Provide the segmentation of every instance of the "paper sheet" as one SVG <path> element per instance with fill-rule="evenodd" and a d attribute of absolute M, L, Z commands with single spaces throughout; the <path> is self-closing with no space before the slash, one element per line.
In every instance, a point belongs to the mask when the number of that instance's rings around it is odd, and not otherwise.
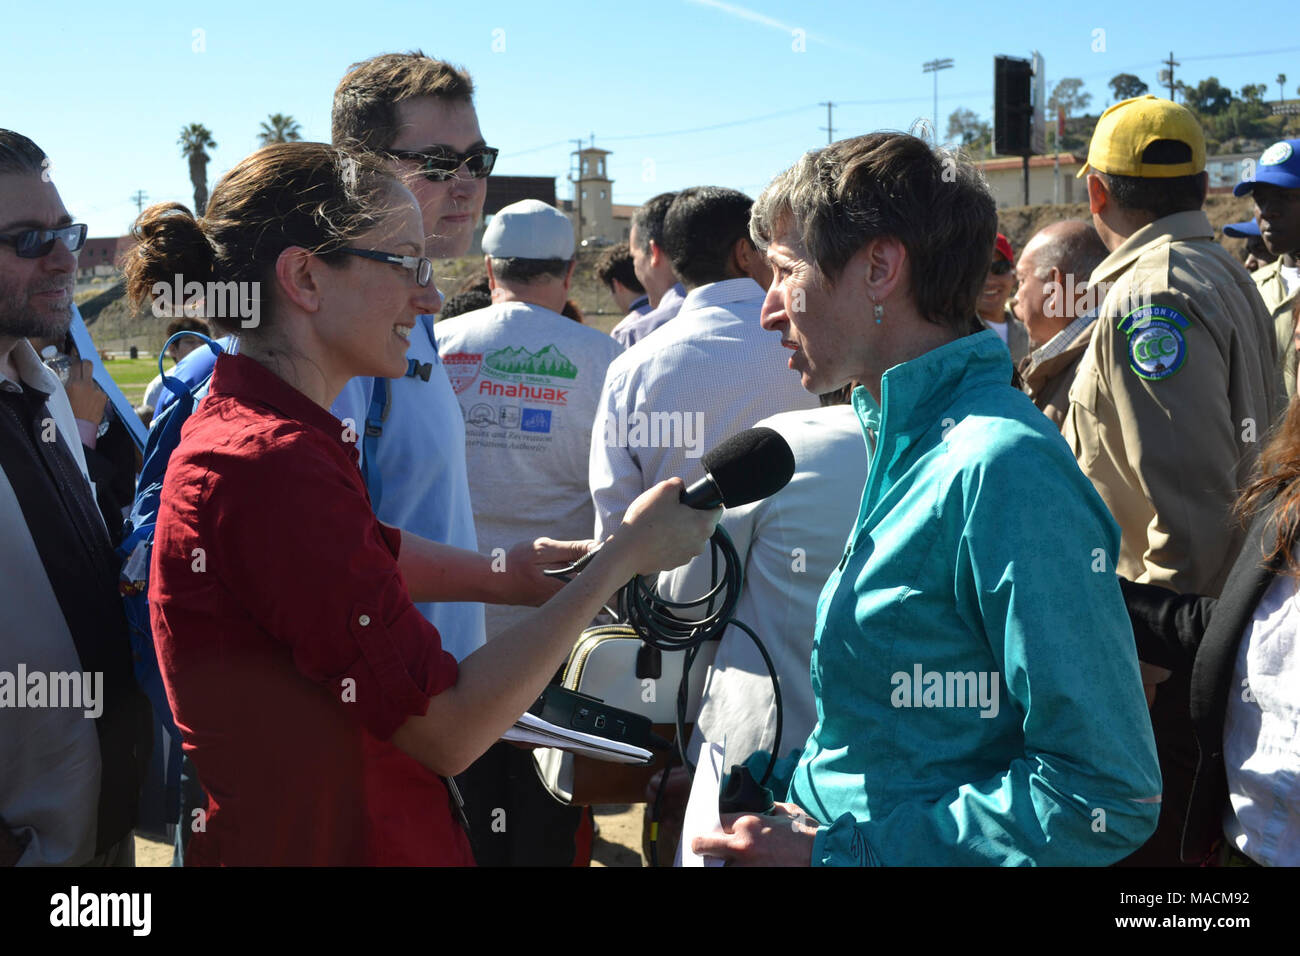
<path fill-rule="evenodd" d="M 721 830 L 719 806 L 720 785 L 725 761 L 725 745 L 711 744 L 702 749 L 698 760 L 684 819 L 683 829 L 674 865 L 682 867 L 712 867 L 723 866 L 725 861 L 718 858 L 705 858 L 694 853 L 690 848 L 695 837 L 711 834 Z"/>
<path fill-rule="evenodd" d="M 605 738 L 558 726 L 526 712 L 501 738 L 504 740 L 560 749 L 590 756 L 610 762 L 641 765 L 648 763 L 654 758 L 649 750 Z"/>

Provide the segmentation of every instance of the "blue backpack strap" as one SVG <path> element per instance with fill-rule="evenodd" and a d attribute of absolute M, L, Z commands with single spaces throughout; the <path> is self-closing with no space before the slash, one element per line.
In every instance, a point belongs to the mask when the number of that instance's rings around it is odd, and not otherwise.
<path fill-rule="evenodd" d="M 371 400 L 366 415 L 363 435 L 362 476 L 369 493 L 373 510 L 378 513 L 382 496 L 382 475 L 377 463 L 378 444 L 383 432 L 383 424 L 387 417 L 390 398 L 389 380 L 377 377 L 372 380 Z"/>
<path fill-rule="evenodd" d="M 434 316 L 427 314 L 420 314 L 417 318 L 424 329 L 435 354 L 440 356 L 434 330 Z"/>
<path fill-rule="evenodd" d="M 369 493 L 374 511 L 378 513 L 382 497 L 382 474 L 376 463 L 379 441 L 382 436 L 384 424 L 388 416 L 391 398 L 391 387 L 388 379 L 376 377 L 372 381 L 371 398 L 366 415 L 362 443 L 362 455 L 361 468 L 363 480 Z M 419 378 L 428 383 L 432 370 L 432 363 L 421 363 L 411 357 L 404 377 Z M 417 317 L 437 355 L 437 346 L 433 328 L 433 316 L 422 314 Z"/>

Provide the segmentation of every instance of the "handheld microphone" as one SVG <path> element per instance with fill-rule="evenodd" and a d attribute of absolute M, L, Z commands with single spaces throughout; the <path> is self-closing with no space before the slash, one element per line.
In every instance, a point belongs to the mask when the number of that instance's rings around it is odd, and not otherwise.
<path fill-rule="evenodd" d="M 706 474 L 684 490 L 680 496 L 681 503 L 698 510 L 707 510 L 719 507 L 738 507 L 770 496 L 783 488 L 792 478 L 795 468 L 794 456 L 787 442 L 777 431 L 766 427 L 754 427 L 736 434 L 706 453 L 701 460 Z M 567 568 L 543 571 L 543 575 L 565 578 L 584 569 L 600 549 L 602 542 Z"/>
<path fill-rule="evenodd" d="M 690 507 L 703 510 L 721 507 L 733 508 L 766 498 L 780 490 L 790 481 L 795 469 L 795 461 L 789 445 L 779 433 L 767 427 L 756 427 L 737 433 L 707 453 L 701 461 L 706 474 L 683 491 L 680 501 Z"/>

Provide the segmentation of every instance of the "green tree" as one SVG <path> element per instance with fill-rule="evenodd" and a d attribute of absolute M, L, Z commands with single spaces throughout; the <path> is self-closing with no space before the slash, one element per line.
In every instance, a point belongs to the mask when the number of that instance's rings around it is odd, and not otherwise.
<path fill-rule="evenodd" d="M 1212 116 L 1220 113 L 1227 109 L 1233 100 L 1231 90 L 1223 86 L 1215 76 L 1200 81 L 1195 88 L 1181 82 L 1176 84 L 1178 90 L 1182 93 L 1185 104 L 1196 112 Z"/>
<path fill-rule="evenodd" d="M 300 124 L 295 121 L 292 116 L 277 113 L 268 115 L 268 120 L 261 123 L 261 131 L 258 135 L 259 144 L 264 147 L 272 144 L 281 143 L 296 142 L 302 140 Z"/>
<path fill-rule="evenodd" d="M 962 147 L 975 152 L 982 152 L 991 141 L 992 132 L 990 124 L 981 120 L 974 111 L 966 108 L 959 108 L 949 115 L 947 133 L 948 139 L 959 143 Z"/>
<path fill-rule="evenodd" d="M 1248 103 L 1263 105 L 1265 96 L 1267 92 L 1267 84 L 1246 84 L 1240 91 L 1241 99 Z"/>
<path fill-rule="evenodd" d="M 1050 115 L 1056 113 L 1058 108 L 1063 108 L 1067 119 L 1077 112 L 1084 112 L 1093 98 L 1091 94 L 1083 91 L 1083 80 L 1076 78 L 1065 78 L 1056 83 L 1046 105 Z"/>
<path fill-rule="evenodd" d="M 178 141 L 182 156 L 188 160 L 190 176 L 194 191 L 194 212 L 196 216 L 202 216 L 205 210 L 208 197 L 206 170 L 210 157 L 206 150 L 217 146 L 210 131 L 201 123 L 191 123 L 187 127 L 183 127 Z"/>
<path fill-rule="evenodd" d="M 1111 78 L 1108 84 L 1116 102 L 1144 95 L 1149 91 L 1149 86 L 1134 74 L 1122 73 Z"/>

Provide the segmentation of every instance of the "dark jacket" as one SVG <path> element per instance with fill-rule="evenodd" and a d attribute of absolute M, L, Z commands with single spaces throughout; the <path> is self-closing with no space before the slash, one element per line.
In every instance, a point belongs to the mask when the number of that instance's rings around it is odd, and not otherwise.
<path fill-rule="evenodd" d="M 1069 392 L 1078 368 L 1089 345 L 1095 324 L 1088 326 L 1072 340 L 1063 351 L 1040 362 L 1034 364 L 1032 351 L 1021 360 L 1018 367 L 1022 382 L 1021 388 L 1042 411 L 1060 428 L 1069 408 Z"/>
<path fill-rule="evenodd" d="M 1276 530 L 1271 520 L 1273 509 L 1271 504 L 1254 520 L 1218 599 L 1189 594 L 1177 594 L 1157 585 L 1138 584 L 1120 579 L 1133 627 L 1140 659 L 1179 672 L 1191 671 L 1190 713 L 1199 752 L 1182 838 L 1181 857 L 1188 862 L 1202 860 L 1222 834 L 1222 816 L 1229 797 L 1223 751 L 1223 731 L 1239 641 L 1249 628 L 1256 607 L 1284 564 L 1285 556 L 1266 565 L 1262 558 L 1272 547 Z"/>

